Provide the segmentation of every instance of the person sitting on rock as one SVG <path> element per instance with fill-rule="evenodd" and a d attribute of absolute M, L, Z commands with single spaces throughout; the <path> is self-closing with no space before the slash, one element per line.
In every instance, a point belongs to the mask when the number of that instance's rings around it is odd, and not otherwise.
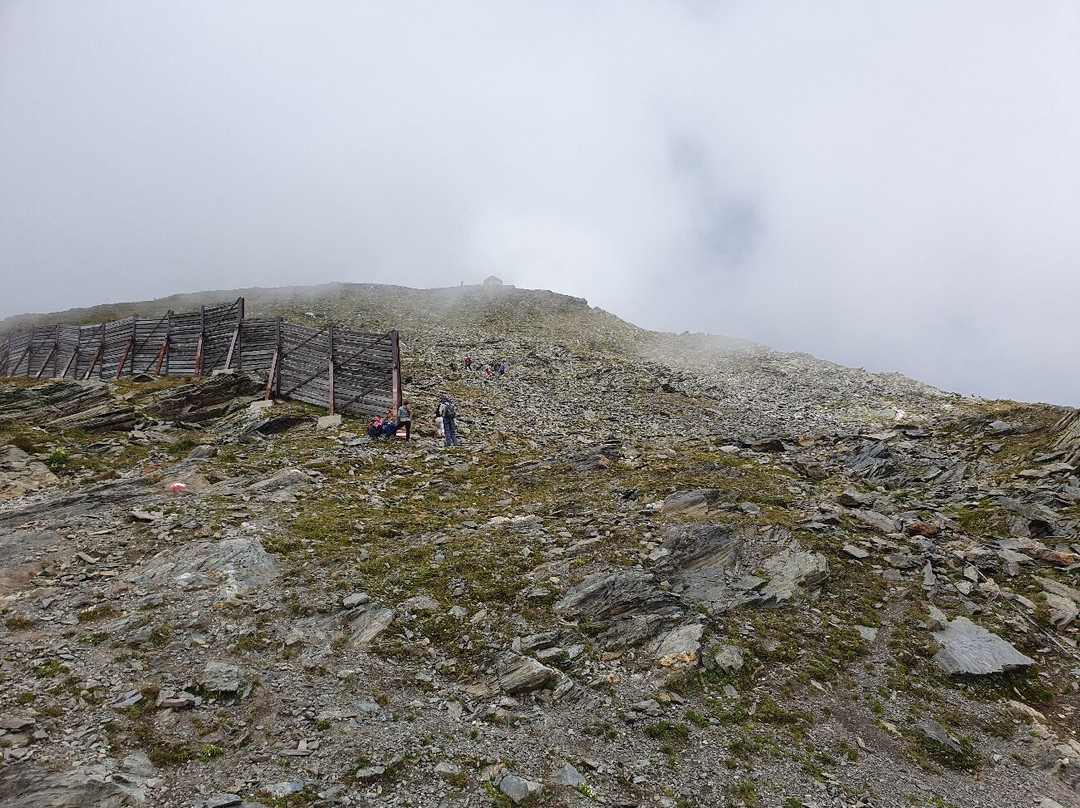
<path fill-rule="evenodd" d="M 375 417 L 369 426 L 367 432 L 369 438 L 376 439 L 382 435 L 382 427 L 383 423 L 381 418 Z"/>
<path fill-rule="evenodd" d="M 392 409 L 388 409 L 383 419 L 382 431 L 385 436 L 390 437 L 394 436 L 397 430 L 397 424 L 394 418 L 393 411 Z"/>

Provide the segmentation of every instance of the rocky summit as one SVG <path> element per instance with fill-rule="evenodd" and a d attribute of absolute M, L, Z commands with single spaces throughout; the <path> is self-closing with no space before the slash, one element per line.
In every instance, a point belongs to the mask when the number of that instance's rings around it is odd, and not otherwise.
<path fill-rule="evenodd" d="M 582 806 L 959 807 L 1080 806 L 1077 616 L 1080 609 L 1080 419 L 1075 409 L 963 398 L 896 375 L 877 375 L 728 338 L 646 332 L 571 297 L 492 284 L 441 290 L 349 285 L 289 290 L 243 290 L 250 314 L 367 330 L 400 329 L 406 393 L 414 413 L 413 441 L 368 438 L 364 419 L 318 420 L 326 411 L 291 401 L 261 402 L 265 380 L 239 372 L 197 379 L 125 379 L 109 383 L 0 379 L 0 804 L 14 808 L 117 806 Z M 233 299 L 230 292 L 71 312 L 50 320 L 88 323 Z M 433 412 L 443 394 L 455 398 L 460 447 L 447 447 L 434 433 Z"/>

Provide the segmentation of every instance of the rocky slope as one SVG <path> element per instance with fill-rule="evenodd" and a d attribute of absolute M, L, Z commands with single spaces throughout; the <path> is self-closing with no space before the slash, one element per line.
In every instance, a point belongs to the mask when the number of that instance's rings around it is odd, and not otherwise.
<path fill-rule="evenodd" d="M 283 291 L 245 290 L 249 314 L 402 331 L 405 374 L 420 433 L 412 444 L 367 440 L 362 422 L 319 430 L 316 409 L 292 403 L 256 404 L 262 382 L 242 375 L 115 384 L 0 381 L 0 800 L 14 806 L 444 805 L 839 806 L 1080 805 L 1077 727 L 1080 486 L 1077 411 L 961 398 L 897 376 L 874 375 L 729 339 L 644 332 L 578 300 L 545 292 L 481 287 L 425 291 L 371 285 Z M 440 446 L 426 417 L 443 392 L 459 401 L 460 450 Z M 71 313 L 87 321 L 214 302 L 223 294 Z M 506 376 L 459 370 L 466 354 L 479 366 L 506 361 Z"/>

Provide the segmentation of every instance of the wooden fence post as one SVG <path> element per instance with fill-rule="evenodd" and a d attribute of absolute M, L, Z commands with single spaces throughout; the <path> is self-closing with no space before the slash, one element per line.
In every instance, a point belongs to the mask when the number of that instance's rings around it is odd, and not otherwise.
<path fill-rule="evenodd" d="M 200 306 L 200 335 L 197 344 L 195 360 L 194 375 L 197 377 L 201 376 L 203 354 L 203 350 L 205 334 L 205 306 Z"/>
<path fill-rule="evenodd" d="M 238 369 L 242 361 L 242 346 L 240 345 L 241 333 L 243 322 L 244 302 L 244 298 L 240 297 L 234 305 L 238 305 L 238 318 L 227 355 L 225 365 L 226 370 L 230 369 L 235 350 L 240 346 L 241 350 L 238 356 Z"/>
<path fill-rule="evenodd" d="M 155 375 L 160 377 L 163 363 L 167 361 L 171 328 L 171 318 L 172 312 L 170 308 L 165 315 L 166 323 L 166 335 L 159 350 L 156 360 Z"/>
<path fill-rule="evenodd" d="M 137 324 L 138 320 L 136 315 L 132 315 L 131 351 L 130 358 L 131 367 L 130 372 L 133 377 L 135 374 L 135 369 L 137 330 Z"/>
<path fill-rule="evenodd" d="M 334 334 L 334 328 L 332 324 L 328 326 L 328 370 L 329 392 L 329 404 L 328 415 L 334 415 L 334 400 L 335 396 L 334 383 L 334 342 L 333 338 Z"/>
<path fill-rule="evenodd" d="M 118 363 L 115 376 L 116 380 L 120 378 L 129 355 L 131 356 L 132 366 L 131 374 L 134 375 L 134 359 L 136 336 L 136 318 L 133 314 L 131 326 L 131 336 Z"/>
<path fill-rule="evenodd" d="M 393 403 L 395 414 L 403 401 L 401 382 L 399 339 L 399 332 L 396 330 L 391 330 L 392 369 L 392 393 Z"/>
<path fill-rule="evenodd" d="M 243 370 L 243 326 L 245 318 L 245 301 L 243 297 L 239 297 L 239 314 L 237 328 L 237 346 L 238 350 L 237 361 L 237 370 Z"/>
<path fill-rule="evenodd" d="M 269 400 L 272 398 L 274 391 L 280 387 L 280 360 L 282 349 L 282 317 L 276 318 L 276 329 L 275 350 L 272 359 L 269 372 L 265 395 L 264 399 Z"/>

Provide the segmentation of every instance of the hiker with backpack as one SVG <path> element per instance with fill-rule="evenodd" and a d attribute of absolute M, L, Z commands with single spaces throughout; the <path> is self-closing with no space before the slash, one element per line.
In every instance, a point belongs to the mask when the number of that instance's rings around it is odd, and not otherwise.
<path fill-rule="evenodd" d="M 439 415 L 442 419 L 443 430 L 446 446 L 459 446 L 456 430 L 456 404 L 451 398 L 444 396 L 438 410 Z"/>

